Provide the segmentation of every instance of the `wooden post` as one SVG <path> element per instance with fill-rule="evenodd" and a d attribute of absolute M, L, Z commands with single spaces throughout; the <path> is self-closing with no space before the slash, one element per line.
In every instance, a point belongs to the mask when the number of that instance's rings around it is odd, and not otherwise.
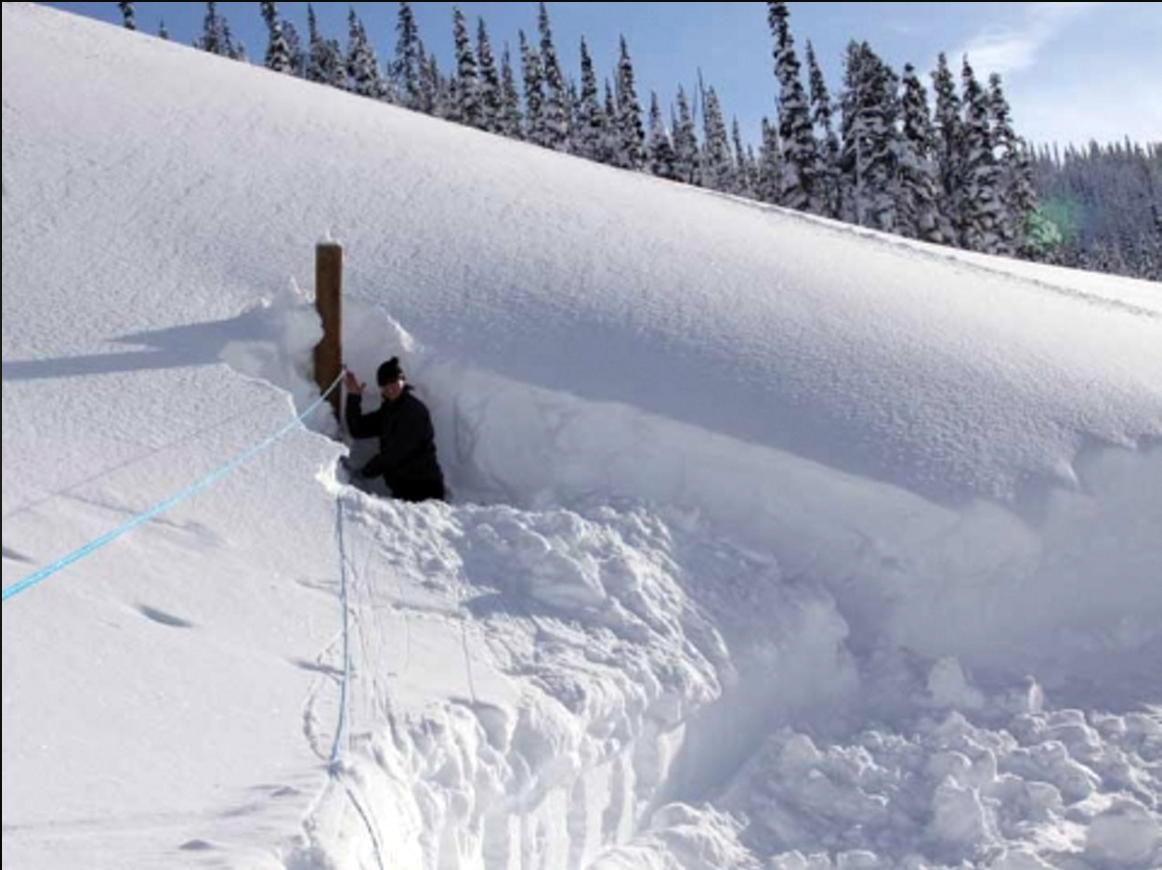
<path fill-rule="evenodd" d="M 342 373 L 342 285 L 343 247 L 337 242 L 326 242 L 317 244 L 316 255 L 316 307 L 322 319 L 324 337 L 315 347 L 314 355 L 315 377 L 321 391 L 327 390 Z M 342 389 L 336 388 L 329 397 L 337 420 L 341 420 L 340 407 Z"/>

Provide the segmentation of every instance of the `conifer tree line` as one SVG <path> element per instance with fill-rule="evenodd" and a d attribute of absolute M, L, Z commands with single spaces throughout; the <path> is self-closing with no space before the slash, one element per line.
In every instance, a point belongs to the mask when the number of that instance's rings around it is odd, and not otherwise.
<path fill-rule="evenodd" d="M 1040 149 L 1034 162 L 1035 185 L 1040 197 L 1040 211 L 1050 219 L 1044 223 L 1059 235 L 1047 249 L 1047 261 L 1068 266 L 1162 282 L 1162 142 L 1139 145 L 1128 142 L 1103 147 L 1093 142 L 1088 149 Z"/>
<path fill-rule="evenodd" d="M 980 81 L 966 56 L 956 70 L 942 53 L 930 74 L 931 94 L 913 64 L 896 73 L 865 41 L 851 41 L 846 49 L 842 87 L 833 97 L 809 41 L 799 62 L 786 2 L 767 2 L 775 86 L 775 118 L 763 120 L 759 149 L 743 143 L 737 118 L 730 122 L 714 87 L 699 80 L 694 94 L 680 86 L 668 105 L 654 91 L 642 103 L 626 39 L 620 38 L 615 69 L 602 78 L 582 37 L 578 54 L 579 81 L 563 71 L 545 2 L 538 3 L 535 32 L 519 31 L 517 46 L 494 48 L 483 18 L 470 25 L 458 7 L 452 8 L 453 67 L 445 72 L 420 38 L 411 3 L 399 2 L 392 53 L 382 62 L 354 7 L 348 9 L 346 43 L 321 33 L 312 4 L 308 4 L 306 40 L 272 2 L 260 2 L 260 12 L 269 34 L 263 62 L 268 68 L 476 128 L 606 164 L 942 245 L 1158 280 L 1162 233 L 1162 144 L 1036 153 L 1016 132 L 999 75 Z M 203 31 L 194 46 L 243 61 L 248 55 L 212 2 L 208 2 Z M 119 3 L 127 27 L 135 27 L 133 3 Z"/>

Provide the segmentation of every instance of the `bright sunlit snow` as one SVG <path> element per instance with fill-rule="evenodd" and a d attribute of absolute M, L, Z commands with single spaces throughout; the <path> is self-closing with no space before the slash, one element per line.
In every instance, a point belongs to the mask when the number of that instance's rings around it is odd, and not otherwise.
<path fill-rule="evenodd" d="M 588 163 L 33 5 L 3 4 L 3 581 L 5 592 L 61 560 L 74 559 L 3 602 L 3 863 L 5 870 L 226 867 L 242 870 L 963 870 L 1145 870 L 1162 865 L 1162 297 L 1156 285 L 937 249 Z M 452 503 L 401 504 L 349 486 L 337 462 L 350 449 L 313 381 L 315 245 L 329 239 L 345 247 L 344 358 L 363 380 L 395 353 L 432 411 Z M 142 515 L 213 476 L 213 481 L 143 521 Z"/>

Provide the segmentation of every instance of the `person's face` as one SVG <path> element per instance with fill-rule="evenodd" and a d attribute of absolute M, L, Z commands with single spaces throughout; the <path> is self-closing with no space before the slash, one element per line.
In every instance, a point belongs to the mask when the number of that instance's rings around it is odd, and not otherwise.
<path fill-rule="evenodd" d="M 404 384 L 402 378 L 384 384 L 381 388 L 381 393 L 386 400 L 390 402 L 396 401 L 402 393 Z"/>

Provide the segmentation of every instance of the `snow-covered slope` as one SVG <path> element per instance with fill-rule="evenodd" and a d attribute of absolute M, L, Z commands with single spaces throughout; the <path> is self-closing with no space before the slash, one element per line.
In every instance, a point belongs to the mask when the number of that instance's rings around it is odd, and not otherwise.
<path fill-rule="evenodd" d="M 335 477 L 341 432 L 319 411 L 232 473 L 4 604 L 4 868 L 193 866 L 474 868 L 1149 867 L 1162 862 L 1158 661 L 1162 660 L 1162 296 L 1155 285 L 950 252 L 598 166 L 26 4 L 3 4 L 3 493 L 5 589 L 224 467 L 311 406 L 310 351 L 320 332 L 310 299 L 315 242 L 333 237 L 346 248 L 345 356 L 364 378 L 395 352 L 432 408 L 454 503 L 408 507 L 368 496 Z"/>

